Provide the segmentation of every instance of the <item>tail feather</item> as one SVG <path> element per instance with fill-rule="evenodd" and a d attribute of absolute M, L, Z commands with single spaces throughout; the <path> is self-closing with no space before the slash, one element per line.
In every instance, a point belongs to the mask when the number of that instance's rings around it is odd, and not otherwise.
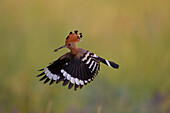
<path fill-rule="evenodd" d="M 119 65 L 111 61 L 109 61 L 100 57 L 99 56 L 100 61 L 106 65 L 111 67 L 114 68 L 118 69 L 119 67 Z"/>

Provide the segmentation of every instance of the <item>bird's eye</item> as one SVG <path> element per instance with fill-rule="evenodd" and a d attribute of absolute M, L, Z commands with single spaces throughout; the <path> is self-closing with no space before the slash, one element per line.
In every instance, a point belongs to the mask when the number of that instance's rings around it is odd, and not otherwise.
<path fill-rule="evenodd" d="M 68 44 L 68 46 L 71 46 L 71 44 Z"/>
<path fill-rule="evenodd" d="M 81 39 L 79 38 L 81 37 L 77 36 L 78 39 Z"/>

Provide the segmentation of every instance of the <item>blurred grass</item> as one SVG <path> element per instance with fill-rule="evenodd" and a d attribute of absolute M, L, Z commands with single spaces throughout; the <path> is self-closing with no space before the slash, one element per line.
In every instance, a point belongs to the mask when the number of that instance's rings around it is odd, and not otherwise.
<path fill-rule="evenodd" d="M 170 112 L 170 53 L 170 36 L 169 31 L 170 29 L 169 0 L 145 0 L 141 1 L 129 0 L 130 1 L 110 0 L 106 1 L 102 0 L 85 1 L 75 0 L 70 1 L 64 0 L 60 1 L 32 0 L 27 1 L 23 0 L 1 0 L 0 3 L 0 74 L 0 113 L 5 113 L 9 112 L 16 113 L 21 113 L 25 112 L 34 113 L 87 113 L 85 112 L 93 113 L 97 112 L 108 113 L 158 113 L 166 113 Z M 62 87 L 61 84 L 52 86 L 44 85 L 35 77 L 38 73 L 38 69 L 44 67 L 50 62 L 55 60 L 69 50 L 63 49 L 57 53 L 53 53 L 54 49 L 63 45 L 66 37 L 69 32 L 76 29 L 83 33 L 83 42 L 79 43 L 79 47 L 90 50 L 98 55 L 107 59 L 112 60 L 120 64 L 120 70 L 114 70 L 102 64 L 100 73 L 94 81 L 82 89 L 75 92 L 72 90 L 67 90 L 67 87 Z"/>

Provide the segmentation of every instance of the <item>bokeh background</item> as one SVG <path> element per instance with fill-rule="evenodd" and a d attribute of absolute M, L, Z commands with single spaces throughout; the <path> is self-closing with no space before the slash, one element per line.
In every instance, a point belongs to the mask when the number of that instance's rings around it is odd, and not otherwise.
<path fill-rule="evenodd" d="M 0 113 L 87 113 L 170 113 L 170 13 L 169 0 L 87 0 L 37 0 L 0 0 Z M 78 46 L 91 51 L 102 57 L 120 64 L 120 68 L 116 70 L 101 64 L 101 69 L 96 79 L 88 85 L 77 91 L 69 90 L 61 84 L 49 86 L 48 84 L 44 85 L 43 82 L 39 82 L 39 78 L 35 78 L 39 73 L 37 70 L 46 66 L 68 51 L 68 49 L 63 49 L 56 53 L 52 51 L 65 43 L 65 39 L 69 32 L 74 30 L 78 30 L 83 33 L 83 42 L 79 43 Z"/>

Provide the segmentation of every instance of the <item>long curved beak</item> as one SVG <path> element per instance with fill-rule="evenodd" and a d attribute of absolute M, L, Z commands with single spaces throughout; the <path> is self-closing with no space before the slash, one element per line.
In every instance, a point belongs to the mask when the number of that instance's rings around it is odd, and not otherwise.
<path fill-rule="evenodd" d="M 68 47 L 65 45 L 63 46 L 62 46 L 54 50 L 54 52 L 56 52 L 60 49 L 65 48 L 63 47 Z"/>

